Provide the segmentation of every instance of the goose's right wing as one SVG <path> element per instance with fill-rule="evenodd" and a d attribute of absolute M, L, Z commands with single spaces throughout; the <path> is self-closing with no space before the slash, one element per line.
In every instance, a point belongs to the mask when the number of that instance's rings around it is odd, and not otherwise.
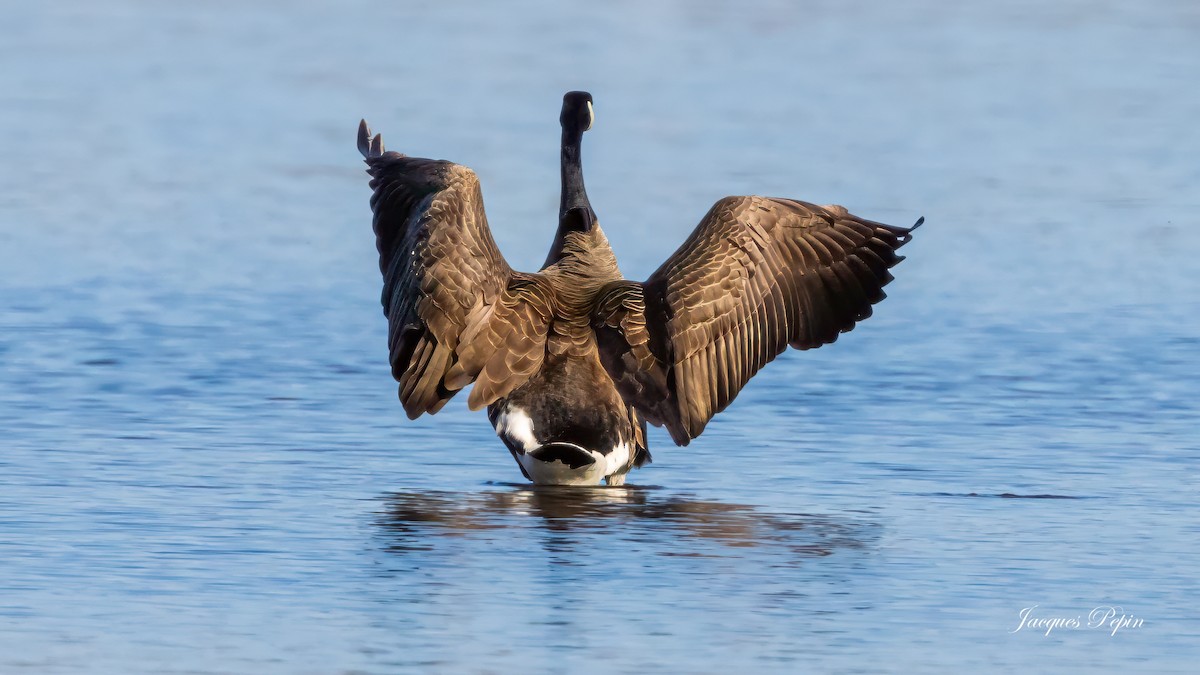
<path fill-rule="evenodd" d="M 599 298 L 592 315 L 602 362 L 624 397 L 653 424 L 666 426 L 677 444 L 684 445 L 700 434 L 711 417 L 725 408 L 757 371 L 790 346 L 805 350 L 827 344 L 871 314 L 871 306 L 885 297 L 882 289 L 892 278 L 888 270 L 902 259 L 895 251 L 909 239 L 911 230 L 860 219 L 838 206 L 823 207 L 793 200 L 730 196 L 717 202 L 688 239 L 646 282 L 614 281 Z"/>
<path fill-rule="evenodd" d="M 399 382 L 399 396 L 410 419 L 437 411 L 459 390 L 475 381 L 468 403 L 473 410 L 489 404 L 525 382 L 541 366 L 549 323 L 554 311 L 552 294 L 542 276 L 512 271 L 499 251 L 487 225 L 478 178 L 469 168 L 449 162 L 410 157 L 394 152 L 385 152 L 379 135 L 372 137 L 364 120 L 359 127 L 358 146 L 365 158 L 371 178 L 373 222 L 384 285 L 381 300 L 388 321 L 390 361 L 394 378 Z"/>

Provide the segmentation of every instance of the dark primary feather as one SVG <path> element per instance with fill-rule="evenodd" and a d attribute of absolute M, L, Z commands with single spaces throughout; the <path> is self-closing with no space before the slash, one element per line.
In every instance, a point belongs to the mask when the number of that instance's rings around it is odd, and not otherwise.
<path fill-rule="evenodd" d="M 487 224 L 478 179 L 470 169 L 447 161 L 421 159 L 385 151 L 380 135 L 372 136 L 364 120 L 359 129 L 358 143 L 371 175 L 373 222 L 384 285 L 381 300 L 389 326 L 390 361 L 403 406 L 410 418 L 439 410 L 457 391 L 475 381 L 468 404 L 474 409 L 487 405 L 523 383 L 542 366 L 547 329 L 554 312 L 554 301 L 547 282 L 538 275 L 513 272 L 497 249 Z"/>
<path fill-rule="evenodd" d="M 716 203 L 684 244 L 643 283 L 625 281 L 610 283 L 596 303 L 593 317 L 602 361 L 624 397 L 652 423 L 666 426 L 676 443 L 684 445 L 700 434 L 711 417 L 725 408 L 757 371 L 788 347 L 807 349 L 830 343 L 871 314 L 873 304 L 885 298 L 882 288 L 893 279 L 888 269 L 903 259 L 894 252 L 911 238 L 911 228 L 899 228 L 857 218 L 838 206 L 823 207 L 793 200 L 730 196 Z"/>

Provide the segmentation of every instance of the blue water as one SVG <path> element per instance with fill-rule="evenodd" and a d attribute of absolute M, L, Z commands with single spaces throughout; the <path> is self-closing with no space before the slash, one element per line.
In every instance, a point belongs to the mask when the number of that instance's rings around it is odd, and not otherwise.
<path fill-rule="evenodd" d="M 9 3 L 0 29 L 0 541 L 0 673 L 785 672 L 1191 672 L 1200 654 L 1200 469 L 1200 135 L 1200 10 L 1186 2 L 856 3 L 160 3 Z M 862 216 L 900 224 L 927 217 L 875 316 L 831 347 L 780 357 L 686 450 L 653 431 L 654 465 L 632 475 L 630 489 L 532 490 L 484 420 L 457 399 L 434 418 L 406 421 L 389 374 L 364 171 L 352 139 L 364 115 L 396 150 L 464 162 L 479 173 L 496 239 L 514 267 L 534 269 L 546 254 L 557 204 L 557 108 L 566 89 L 590 89 L 598 118 L 583 147 L 590 196 L 628 276 L 642 278 L 672 251 L 719 196 L 756 193 L 843 204 Z M 1143 622 L 1119 631 L 1086 628 L 1087 613 L 1110 605 Z M 1024 607 L 1043 618 L 1083 618 L 1083 628 L 1017 629 Z"/>

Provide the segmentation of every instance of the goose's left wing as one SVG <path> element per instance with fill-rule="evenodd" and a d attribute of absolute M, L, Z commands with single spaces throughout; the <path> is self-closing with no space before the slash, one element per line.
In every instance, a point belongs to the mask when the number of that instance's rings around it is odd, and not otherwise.
<path fill-rule="evenodd" d="M 899 228 L 861 219 L 836 206 L 820 206 L 792 200 L 757 197 L 728 197 L 717 202 L 682 246 L 644 282 L 614 281 L 601 295 L 591 315 L 603 363 L 623 396 L 653 424 L 666 427 L 677 444 L 684 445 L 700 434 L 711 417 L 725 408 L 754 374 L 788 347 L 808 349 L 832 342 L 872 313 L 872 305 L 885 297 L 882 289 L 892 278 L 889 269 L 903 259 L 895 250 L 910 240 L 912 228 Z"/>

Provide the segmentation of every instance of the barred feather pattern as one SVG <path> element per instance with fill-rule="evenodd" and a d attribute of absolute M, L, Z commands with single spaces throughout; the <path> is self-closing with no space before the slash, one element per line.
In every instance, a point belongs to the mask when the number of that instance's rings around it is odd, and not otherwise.
<path fill-rule="evenodd" d="M 384 150 L 380 136 L 372 136 L 364 121 L 359 130 L 359 144 L 371 177 L 373 223 L 383 282 L 381 301 L 389 327 L 389 354 L 393 377 L 399 382 L 399 397 L 409 418 L 436 412 L 459 390 L 475 381 L 468 404 L 476 410 L 508 394 L 540 369 L 544 356 L 547 330 L 557 309 L 550 283 L 539 275 L 514 272 L 501 255 L 488 228 L 478 178 L 470 169 L 447 161 L 415 158 Z"/>
<path fill-rule="evenodd" d="M 885 298 L 883 287 L 892 280 L 889 269 L 903 259 L 895 251 L 911 238 L 911 228 L 900 228 L 857 218 L 839 206 L 819 206 L 794 200 L 757 197 L 728 197 L 716 203 L 684 244 L 643 283 L 623 281 L 610 284 L 596 300 L 593 321 L 603 362 L 625 400 L 635 406 L 649 422 L 667 428 L 676 444 L 685 445 L 701 433 L 710 419 L 732 402 L 751 377 L 788 347 L 808 349 L 828 344 L 872 314 L 872 305 Z"/>

